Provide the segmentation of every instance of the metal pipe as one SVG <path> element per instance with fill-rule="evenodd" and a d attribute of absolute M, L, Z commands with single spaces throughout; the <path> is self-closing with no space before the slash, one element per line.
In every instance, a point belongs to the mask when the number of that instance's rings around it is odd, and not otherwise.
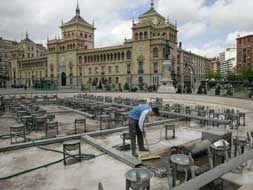
<path fill-rule="evenodd" d="M 176 122 L 182 120 L 182 118 L 175 118 L 177 119 L 172 119 L 160 120 L 147 123 L 144 124 L 145 127 L 147 127 L 161 125 L 168 123 Z"/>
<path fill-rule="evenodd" d="M 136 158 L 128 154 L 125 154 L 121 152 L 106 146 L 101 144 L 98 144 L 95 139 L 87 135 L 83 135 L 81 138 L 82 140 L 98 149 L 103 152 L 104 152 L 113 157 L 123 162 L 131 167 L 135 168 L 142 165 L 142 162 Z"/>
<path fill-rule="evenodd" d="M 227 125 L 231 124 L 230 123 L 230 121 L 226 120 L 222 120 L 209 118 L 197 116 L 185 114 L 172 112 L 166 111 L 160 111 L 160 113 L 178 117 L 181 117 L 194 119 L 202 121 L 206 121 L 212 123 L 217 123 Z"/>
<path fill-rule="evenodd" d="M 76 139 L 80 139 L 80 137 L 84 135 L 88 135 L 93 137 L 102 135 L 106 135 L 114 133 L 123 131 L 128 129 L 128 127 L 120 127 L 122 128 L 110 129 L 104 130 L 78 134 L 74 135 L 63 136 L 54 138 L 38 140 L 18 144 L 14 144 L 4 147 L 0 147 L 0 152 L 8 151 L 12 150 L 16 150 L 18 149 L 44 145 L 55 143 L 60 143 L 64 141 Z"/>
<path fill-rule="evenodd" d="M 70 111 L 77 113 L 87 118 L 93 119 L 96 117 L 94 115 L 84 112 L 77 110 L 67 107 L 64 107 Z"/>

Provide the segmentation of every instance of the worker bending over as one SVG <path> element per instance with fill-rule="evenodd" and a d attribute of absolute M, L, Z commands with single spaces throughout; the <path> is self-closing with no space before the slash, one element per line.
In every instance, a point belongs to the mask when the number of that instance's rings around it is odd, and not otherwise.
<path fill-rule="evenodd" d="M 129 132 L 131 141 L 131 145 L 132 155 L 136 157 L 138 157 L 138 155 L 136 152 L 136 137 L 137 135 L 137 139 L 140 152 L 141 151 L 148 151 L 144 146 L 143 136 L 145 136 L 144 125 L 145 120 L 150 116 L 148 115 L 155 116 L 159 116 L 159 109 L 156 107 L 152 107 L 148 104 L 144 104 L 135 107 L 130 111 L 128 116 L 129 126 Z"/>

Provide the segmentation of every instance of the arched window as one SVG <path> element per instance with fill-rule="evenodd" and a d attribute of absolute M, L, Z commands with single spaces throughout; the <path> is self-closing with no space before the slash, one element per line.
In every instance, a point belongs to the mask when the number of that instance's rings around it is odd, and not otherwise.
<path fill-rule="evenodd" d="M 148 37 L 148 35 L 146 31 L 144 33 L 144 39 L 147 39 Z"/>
<path fill-rule="evenodd" d="M 143 34 L 144 33 L 140 32 L 140 39 L 143 39 Z"/>
<path fill-rule="evenodd" d="M 154 48 L 153 49 L 153 57 L 156 58 L 158 57 L 158 48 L 156 47 Z"/>
<path fill-rule="evenodd" d="M 110 66 L 108 66 L 108 73 L 111 73 L 112 71 L 112 67 Z"/>
<path fill-rule="evenodd" d="M 97 55 L 97 62 L 101 61 L 99 59 L 99 55 Z"/>
<path fill-rule="evenodd" d="M 131 51 L 129 49 L 126 54 L 127 59 L 130 60 L 131 58 Z"/>
<path fill-rule="evenodd" d="M 82 64 L 82 56 L 79 56 L 79 64 Z"/>
<path fill-rule="evenodd" d="M 121 58 L 121 56 L 120 51 L 119 53 L 118 51 L 117 58 L 119 62 Z"/>
<path fill-rule="evenodd" d="M 93 55 L 93 59 L 95 63 L 97 61 L 96 57 L 97 59 L 96 55 Z"/>
<path fill-rule="evenodd" d="M 92 74 L 92 69 L 93 68 L 89 67 L 89 74 Z"/>
<path fill-rule="evenodd" d="M 138 40 L 138 33 L 135 33 L 135 40 Z"/>
<path fill-rule="evenodd" d="M 139 74 L 143 74 L 144 73 L 143 62 L 144 61 L 139 61 L 138 64 L 138 72 Z"/>
<path fill-rule="evenodd" d="M 87 61 L 87 57 L 85 55 L 84 60 L 85 64 Z"/>
<path fill-rule="evenodd" d="M 114 53 L 114 61 L 118 60 L 117 59 L 117 53 Z"/>
<path fill-rule="evenodd" d="M 117 73 L 121 72 L 119 70 L 119 66 L 117 64 L 115 67 L 115 72 Z"/>
<path fill-rule="evenodd" d="M 110 56 L 110 61 L 114 60 L 113 59 L 113 53 L 111 53 Z"/>
<path fill-rule="evenodd" d="M 124 60 L 124 57 L 125 55 L 123 51 L 121 54 L 121 59 Z"/>

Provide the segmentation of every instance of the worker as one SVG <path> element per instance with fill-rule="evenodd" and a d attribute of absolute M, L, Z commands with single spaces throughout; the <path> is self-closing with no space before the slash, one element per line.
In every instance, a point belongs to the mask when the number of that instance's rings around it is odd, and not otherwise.
<path fill-rule="evenodd" d="M 131 148 L 132 154 L 134 157 L 138 157 L 138 155 L 136 152 L 136 137 L 137 135 L 137 139 L 140 152 L 141 151 L 149 151 L 144 146 L 143 136 L 145 136 L 144 123 L 146 119 L 147 119 L 149 115 L 154 116 L 158 116 L 159 114 L 159 109 L 156 107 L 152 107 L 148 104 L 143 104 L 133 108 L 129 113 L 128 115 L 129 127 L 129 131 L 131 142 Z"/>

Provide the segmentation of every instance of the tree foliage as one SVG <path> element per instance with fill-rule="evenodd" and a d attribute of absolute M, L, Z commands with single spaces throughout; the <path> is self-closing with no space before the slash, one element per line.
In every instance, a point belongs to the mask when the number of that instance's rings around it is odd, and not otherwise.
<path fill-rule="evenodd" d="M 243 80 L 249 80 L 253 78 L 253 70 L 251 68 L 247 67 L 246 67 L 242 69 L 240 73 L 241 76 Z"/>
<path fill-rule="evenodd" d="M 212 80 L 213 79 L 217 80 L 221 80 L 222 77 L 221 76 L 220 70 L 218 70 L 215 72 L 209 71 L 207 77 L 207 79 Z"/>

